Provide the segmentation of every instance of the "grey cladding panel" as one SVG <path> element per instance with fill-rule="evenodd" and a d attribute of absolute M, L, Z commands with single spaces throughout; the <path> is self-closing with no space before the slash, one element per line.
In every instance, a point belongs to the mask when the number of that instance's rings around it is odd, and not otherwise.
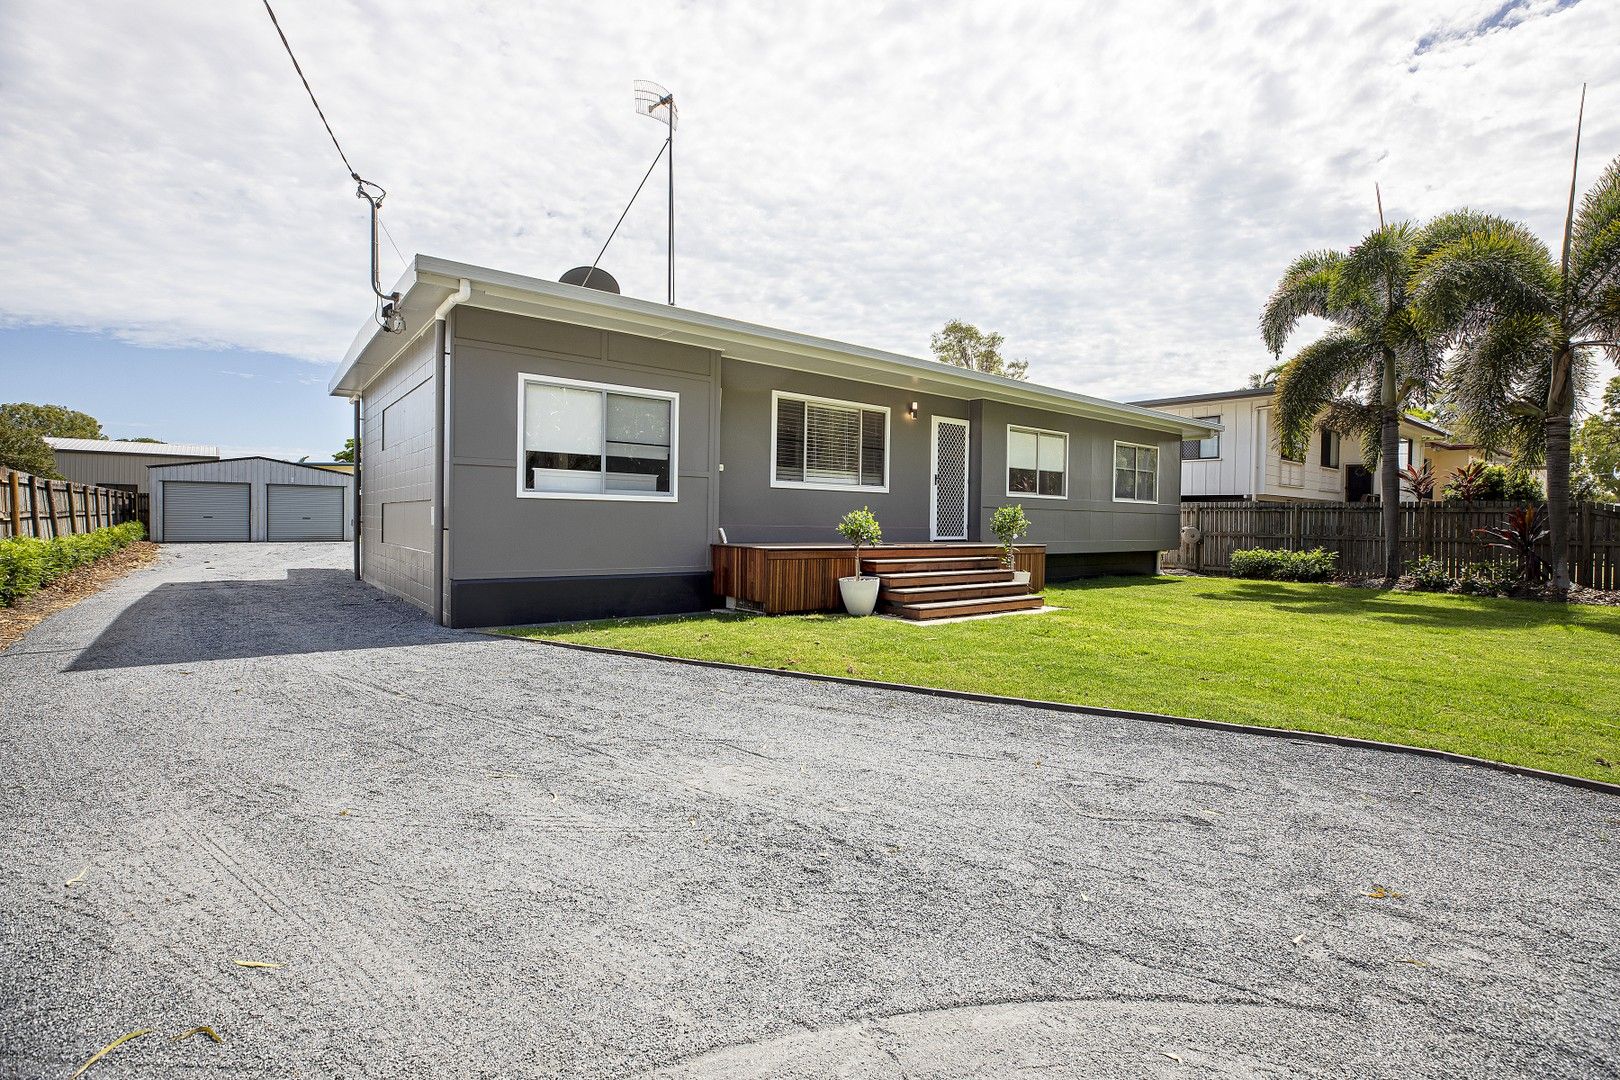
<path fill-rule="evenodd" d="M 432 381 L 421 384 L 384 409 L 382 421 L 382 441 L 384 450 L 396 449 L 407 440 L 419 436 L 431 426 L 433 405 Z"/>
<path fill-rule="evenodd" d="M 432 543 L 431 514 L 431 501 L 427 500 L 390 502 L 382 504 L 381 538 L 383 543 L 422 552 L 430 552 Z"/>
<path fill-rule="evenodd" d="M 250 488 L 248 484 L 177 481 L 163 481 L 163 536 L 165 541 L 249 541 L 249 524 Z"/>
<path fill-rule="evenodd" d="M 324 486 L 269 484 L 267 488 L 268 528 L 267 538 L 271 541 L 303 541 L 342 540 L 344 536 L 344 488 Z"/>

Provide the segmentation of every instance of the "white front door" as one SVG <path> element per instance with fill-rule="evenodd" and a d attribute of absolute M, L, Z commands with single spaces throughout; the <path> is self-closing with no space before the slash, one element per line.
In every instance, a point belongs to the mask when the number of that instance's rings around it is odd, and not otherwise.
<path fill-rule="evenodd" d="M 933 416 L 932 421 L 932 443 L 931 464 L 932 482 L 931 501 L 931 539 L 936 540 L 966 540 L 969 504 L 968 487 L 968 456 L 969 424 L 964 420 Z"/>

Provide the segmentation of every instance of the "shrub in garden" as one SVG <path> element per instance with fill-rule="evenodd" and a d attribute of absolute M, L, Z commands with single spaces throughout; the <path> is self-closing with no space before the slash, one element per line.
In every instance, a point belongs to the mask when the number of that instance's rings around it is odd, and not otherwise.
<path fill-rule="evenodd" d="M 1487 547 L 1507 552 L 1513 557 L 1517 566 L 1519 584 L 1527 586 L 1546 577 L 1547 561 L 1536 550 L 1537 546 L 1547 539 L 1549 532 L 1545 508 L 1523 506 L 1513 509 L 1496 527 L 1473 529 L 1474 538 Z"/>
<path fill-rule="evenodd" d="M 1454 580 L 1441 561 L 1431 556 L 1423 555 L 1407 564 L 1407 574 L 1412 580 L 1413 586 L 1419 590 L 1440 592 L 1449 591 L 1454 584 Z"/>
<path fill-rule="evenodd" d="M 1518 575 L 1514 569 L 1499 563 L 1479 562 L 1463 567 L 1455 581 L 1453 588 L 1459 593 L 1478 596 L 1507 596 L 1512 594 L 1518 586 Z"/>
<path fill-rule="evenodd" d="M 89 533 L 70 535 L 47 540 L 21 536 L 0 541 L 0 606 L 10 606 L 66 574 L 144 538 L 144 527 L 137 521 L 100 529 Z"/>
<path fill-rule="evenodd" d="M 1232 577 L 1269 580 L 1314 582 L 1332 579 L 1336 571 L 1337 553 L 1316 548 L 1306 551 L 1294 551 L 1282 549 L 1250 549 L 1233 551 L 1230 561 L 1230 572 Z"/>
<path fill-rule="evenodd" d="M 1545 494 L 1539 481 L 1525 469 L 1493 463 L 1489 464 L 1476 460 L 1454 470 L 1442 492 L 1442 500 L 1448 502 L 1503 501 L 1538 503 L 1544 500 Z"/>

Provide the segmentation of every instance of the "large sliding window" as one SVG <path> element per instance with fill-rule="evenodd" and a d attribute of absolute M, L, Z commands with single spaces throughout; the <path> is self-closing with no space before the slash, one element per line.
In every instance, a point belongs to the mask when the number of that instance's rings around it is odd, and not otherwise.
<path fill-rule="evenodd" d="M 772 486 L 887 492 L 889 409 L 885 407 L 773 392 Z"/>
<path fill-rule="evenodd" d="M 1153 446 L 1114 442 L 1114 501 L 1157 502 L 1158 448 Z"/>
<path fill-rule="evenodd" d="M 676 452 L 679 397 L 676 393 L 526 374 L 520 376 L 519 425 L 521 436 L 518 494 L 526 497 L 666 501 L 676 500 Z"/>
<path fill-rule="evenodd" d="M 1009 425 L 1007 439 L 1008 470 L 1006 494 L 1045 498 L 1066 498 L 1068 438 L 1064 433 Z"/>

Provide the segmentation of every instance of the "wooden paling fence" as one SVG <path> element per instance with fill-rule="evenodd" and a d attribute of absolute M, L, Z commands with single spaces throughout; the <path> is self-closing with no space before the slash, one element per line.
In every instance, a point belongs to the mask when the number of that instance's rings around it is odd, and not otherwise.
<path fill-rule="evenodd" d="M 1339 553 L 1339 572 L 1352 576 L 1377 576 L 1383 573 L 1382 509 L 1375 503 L 1294 503 L 1228 502 L 1182 504 L 1180 549 L 1166 554 L 1166 566 L 1202 572 L 1227 573 L 1232 551 L 1253 548 L 1306 550 L 1318 547 Z M 1517 504 L 1506 502 L 1451 504 L 1426 502 L 1401 505 L 1400 534 L 1403 564 L 1428 554 L 1454 574 L 1470 563 L 1511 561 L 1508 554 L 1485 546 L 1472 534 L 1475 529 L 1497 526 Z M 1570 573 L 1573 583 L 1597 589 L 1620 590 L 1620 506 L 1581 503 L 1570 511 Z"/>
<path fill-rule="evenodd" d="M 26 536 L 44 539 L 90 531 L 140 518 L 139 501 L 136 493 L 91 485 L 42 478 L 0 467 L 0 538 Z"/>

